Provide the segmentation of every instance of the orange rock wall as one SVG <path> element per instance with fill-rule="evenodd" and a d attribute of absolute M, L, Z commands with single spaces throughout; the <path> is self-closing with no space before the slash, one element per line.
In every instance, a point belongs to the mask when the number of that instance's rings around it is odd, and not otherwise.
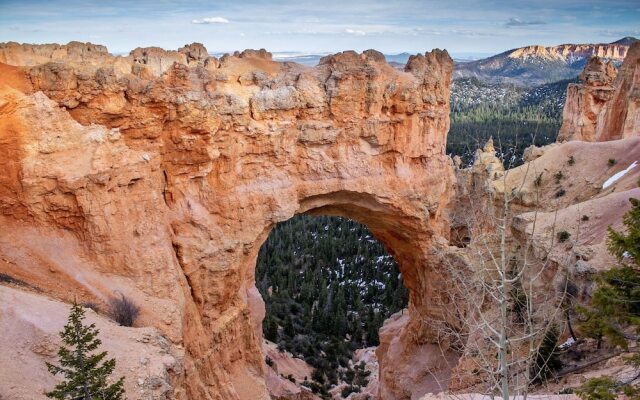
<path fill-rule="evenodd" d="M 558 141 L 572 140 L 595 141 L 604 141 L 621 139 L 640 135 L 640 42 L 636 42 L 630 48 L 619 71 L 615 71 L 611 63 L 606 64 L 597 57 L 591 59 L 580 77 L 582 83 L 569 85 L 563 115 L 563 123 L 558 136 Z"/>
<path fill-rule="evenodd" d="M 411 293 L 409 317 L 394 339 L 394 361 L 430 343 L 434 336 L 422 322 L 425 316 L 442 317 L 439 291 L 447 289 L 433 255 L 439 246 L 445 246 L 448 229 L 445 212 L 452 190 L 452 167 L 444 152 L 449 124 L 449 84 L 453 63 L 446 52 L 437 50 L 410 58 L 403 73 L 391 68 L 377 51 L 347 52 L 325 57 L 316 68 L 274 62 L 266 51 L 247 51 L 218 59 L 209 56 L 201 45 L 189 45 L 174 53 L 155 48 L 134 50 L 128 57 L 113 57 L 101 46 L 82 44 L 33 46 L 0 44 L 0 61 L 21 67 L 1 66 L 12 74 L 0 74 L 0 161 L 9 173 L 0 177 L 0 208 L 2 212 L 0 242 L 0 271 L 15 275 L 54 296 L 71 301 L 73 294 L 103 302 L 116 288 L 143 306 L 139 324 L 156 326 L 173 344 L 185 347 L 184 365 L 171 376 L 176 398 L 205 399 L 268 399 L 259 328 L 261 304 L 253 289 L 257 253 L 274 224 L 303 212 L 343 215 L 364 222 L 396 258 Z M 380 353 L 381 389 L 389 399 L 406 396 L 402 388 L 386 387 L 408 371 L 396 368 Z"/>

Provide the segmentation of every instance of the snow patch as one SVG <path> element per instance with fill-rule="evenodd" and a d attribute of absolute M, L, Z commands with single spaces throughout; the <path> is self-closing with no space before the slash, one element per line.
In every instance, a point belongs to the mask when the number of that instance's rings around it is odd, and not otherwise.
<path fill-rule="evenodd" d="M 636 161 L 635 161 L 624 170 L 620 171 L 612 176 L 603 183 L 603 189 L 606 189 L 621 178 L 632 169 L 636 167 L 638 162 Z"/>
<path fill-rule="evenodd" d="M 565 349 L 571 347 L 575 342 L 575 340 L 571 337 L 569 337 L 564 343 L 559 346 L 559 349 Z"/>

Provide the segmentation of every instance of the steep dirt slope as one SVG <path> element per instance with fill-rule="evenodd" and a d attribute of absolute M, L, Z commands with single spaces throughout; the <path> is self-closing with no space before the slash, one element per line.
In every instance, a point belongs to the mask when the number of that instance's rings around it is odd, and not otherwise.
<path fill-rule="evenodd" d="M 43 366 L 46 362 L 57 363 L 57 352 L 61 342 L 59 334 L 67 320 L 70 305 L 14 286 L 0 285 L 0 329 L 2 333 L 0 344 L 0 398 L 15 400 L 43 400 L 47 398 L 44 393 L 52 390 L 60 378 L 50 374 Z M 118 326 L 108 319 L 88 309 L 86 323 L 95 323 L 100 332 L 100 337 L 103 343 L 101 350 L 108 349 L 109 355 L 117 360 L 113 378 L 125 376 L 125 388 L 128 399 L 173 399 L 174 388 L 170 377 L 181 368 L 183 351 L 166 340 L 157 329 L 149 327 L 141 328 L 129 328 Z"/>

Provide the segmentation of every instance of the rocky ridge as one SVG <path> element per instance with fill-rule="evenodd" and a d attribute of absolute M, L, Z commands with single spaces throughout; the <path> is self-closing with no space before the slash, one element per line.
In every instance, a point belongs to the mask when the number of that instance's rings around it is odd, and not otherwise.
<path fill-rule="evenodd" d="M 629 37 L 612 43 L 602 44 L 565 44 L 549 47 L 534 45 L 511 50 L 502 53 L 482 60 L 456 64 L 454 77 L 476 77 L 482 80 L 495 83 L 513 83 L 526 86 L 543 84 L 573 78 L 579 74 L 591 57 L 597 57 L 604 58 L 619 65 L 625 58 L 630 47 L 637 39 Z"/>

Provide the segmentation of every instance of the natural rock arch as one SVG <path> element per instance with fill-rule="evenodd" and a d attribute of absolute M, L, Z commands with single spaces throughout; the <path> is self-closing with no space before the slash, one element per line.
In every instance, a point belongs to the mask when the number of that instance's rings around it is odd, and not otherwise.
<path fill-rule="evenodd" d="M 377 240 L 381 242 L 399 265 L 403 282 L 410 292 L 409 315 L 413 317 L 395 324 L 389 332 L 383 333 L 377 354 L 380 361 L 380 398 L 404 398 L 413 392 L 438 391 L 447 385 L 458 355 L 453 351 L 430 344 L 438 334 L 430 331 L 425 319 L 440 319 L 438 296 L 439 291 L 446 287 L 446 278 L 438 275 L 439 258 L 433 254 L 443 244 L 433 237 L 442 238 L 442 234 L 432 224 L 441 224 L 426 211 L 427 219 L 420 217 L 425 215 L 424 204 L 409 202 L 402 208 L 396 207 L 393 201 L 380 193 L 339 190 L 300 199 L 296 212 L 272 223 L 254 240 L 257 244 L 250 253 L 246 267 L 250 270 L 249 282 L 255 282 L 254 272 L 259 249 L 267 239 L 276 223 L 286 221 L 298 214 L 325 215 L 345 217 L 366 225 Z M 262 321 L 265 315 L 263 302 L 256 288 L 250 288 L 248 299 L 257 338 L 262 337 Z M 423 374 L 429 368 L 429 374 Z"/>
<path fill-rule="evenodd" d="M 437 248 L 444 246 L 449 232 L 446 212 L 453 185 L 451 162 L 444 152 L 449 122 L 449 83 L 453 64 L 447 53 L 439 50 L 411 57 L 404 71 L 394 70 L 377 51 L 346 52 L 324 58 L 316 68 L 272 62 L 269 53 L 249 51 L 215 60 L 204 52 L 165 52 L 159 49 L 138 49 L 130 57 L 114 57 L 97 47 L 90 52 L 74 49 L 89 45 L 75 43 L 66 46 L 6 46 L 0 49 L 0 59 L 31 67 L 20 70 L 7 67 L 13 80 L 1 87 L 3 132 L 19 137 L 6 155 L 21 171 L 0 184 L 0 210 L 13 209 L 15 214 L 2 222 L 18 230 L 37 225 L 44 239 L 61 231 L 70 232 L 85 261 L 79 269 L 96 279 L 70 280 L 64 290 L 47 282 L 46 272 L 30 281 L 65 298 L 73 287 L 95 297 L 117 285 L 120 291 L 155 306 L 143 307 L 142 324 L 157 326 L 173 343 L 185 346 L 182 365 L 173 369 L 172 380 L 178 398 L 225 399 L 266 398 L 258 324 L 250 312 L 256 255 L 272 226 L 302 212 L 339 214 L 365 223 L 396 257 L 411 293 L 409 319 L 393 342 L 380 347 L 382 398 L 407 397 L 416 379 L 409 365 L 387 365 L 399 361 L 385 353 L 390 347 L 408 357 L 421 354 L 417 349 L 435 340 L 423 318 L 439 318 L 445 276 L 438 272 Z M 438 359 L 426 361 L 438 367 Z"/>

